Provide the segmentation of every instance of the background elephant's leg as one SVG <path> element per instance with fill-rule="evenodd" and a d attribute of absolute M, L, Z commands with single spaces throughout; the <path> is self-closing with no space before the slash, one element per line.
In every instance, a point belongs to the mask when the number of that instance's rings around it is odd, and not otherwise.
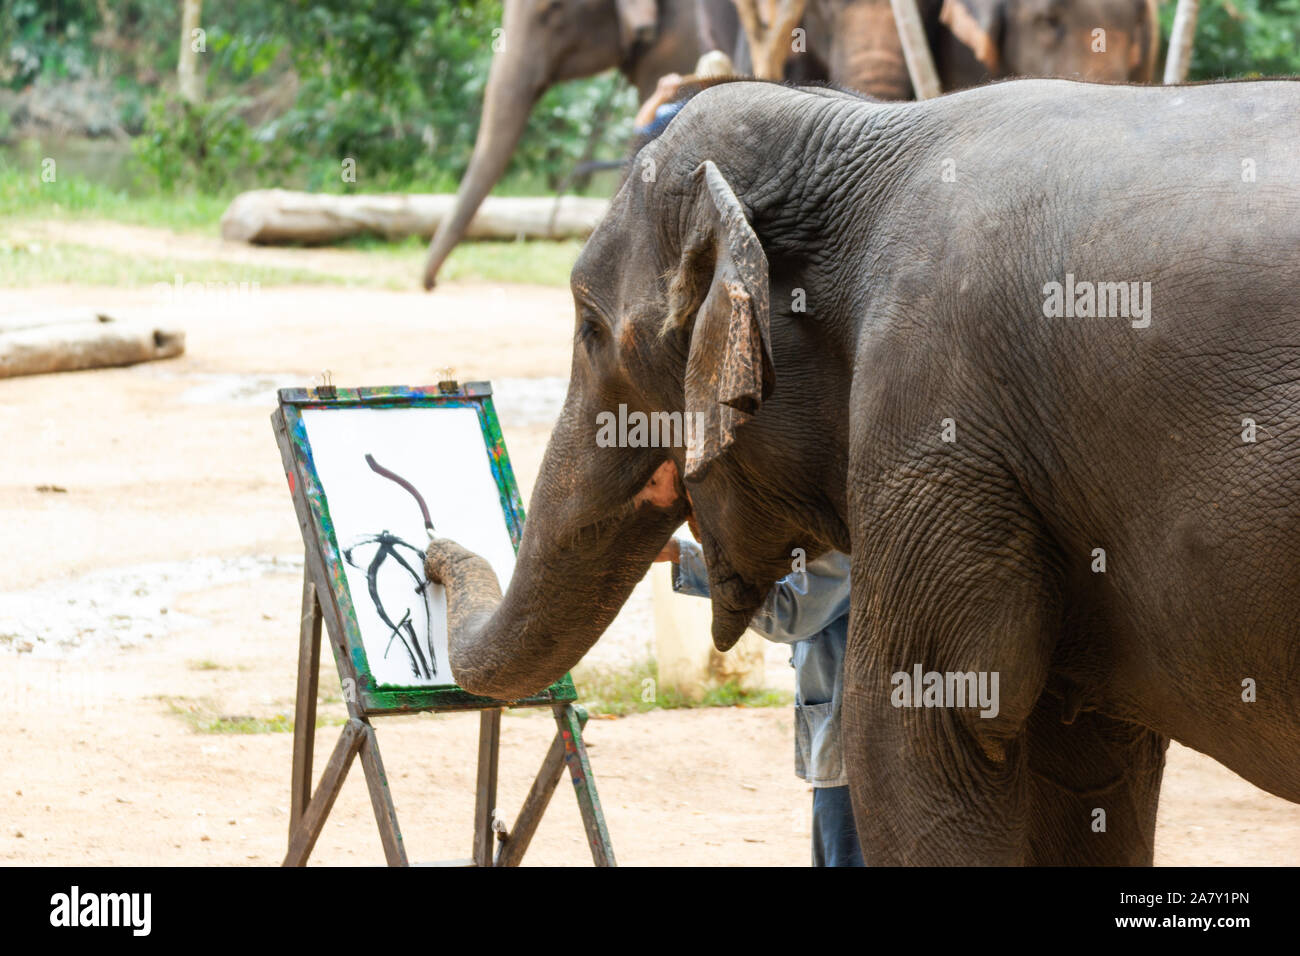
<path fill-rule="evenodd" d="M 1028 833 L 1029 863 L 1037 865 L 1152 865 L 1160 786 L 1169 739 L 1141 726 L 1090 711 L 1081 712 L 1070 726 L 1062 722 L 1062 700 L 1045 693 L 1030 718 L 1028 733 L 1028 761 L 1031 784 L 1031 808 Z"/>
<path fill-rule="evenodd" d="M 880 489 L 853 516 L 852 527 L 868 529 L 868 541 L 854 540 L 852 629 L 846 668 L 846 758 L 864 856 L 869 865 L 1012 865 L 1026 862 L 1031 799 L 1025 733 L 1028 719 L 1043 689 L 1060 618 L 1054 560 L 1033 519 L 1020 502 L 1016 482 L 976 461 L 957 462 L 955 453 L 941 462 L 932 457 L 857 486 Z M 913 678 L 916 671 L 974 673 L 993 690 L 995 714 L 984 717 L 979 704 L 919 706 L 915 687 L 910 701 L 901 700 L 899 674 Z"/>

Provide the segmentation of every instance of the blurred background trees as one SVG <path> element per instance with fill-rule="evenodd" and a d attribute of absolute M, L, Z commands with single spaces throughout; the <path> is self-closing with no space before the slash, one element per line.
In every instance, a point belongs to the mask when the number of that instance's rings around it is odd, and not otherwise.
<path fill-rule="evenodd" d="M 453 191 L 470 157 L 495 29 L 501 22 L 501 0 L 208 0 L 202 15 L 204 52 L 198 57 L 203 96 L 196 104 L 178 96 L 176 69 L 183 0 L 0 0 L 0 142 L 15 139 L 19 130 L 39 138 L 93 137 L 132 142 L 130 169 L 139 187 L 171 189 L 188 186 L 215 192 L 254 185 L 281 185 L 320 190 Z M 537 106 L 503 187 L 506 192 L 552 191 L 566 179 L 588 145 L 593 119 L 604 107 L 614 118 L 599 132 L 596 155 L 617 157 L 629 136 L 636 95 L 617 74 L 611 74 L 554 88 Z M 344 183 L 338 172 L 343 158 L 356 160 L 357 184 Z"/>
<path fill-rule="evenodd" d="M 1201 0 L 1189 79 L 1198 80 L 1232 77 L 1246 78 L 1300 74 L 1300 0 Z M 1162 31 L 1167 39 L 1176 4 L 1168 2 L 1160 4 Z"/>

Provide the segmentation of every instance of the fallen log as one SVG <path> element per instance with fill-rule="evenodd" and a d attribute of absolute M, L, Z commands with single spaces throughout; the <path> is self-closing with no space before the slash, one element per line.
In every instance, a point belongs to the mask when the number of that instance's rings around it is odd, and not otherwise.
<path fill-rule="evenodd" d="M 24 327 L 0 332 L 0 378 L 107 367 L 125 366 L 177 356 L 184 352 L 184 333 L 176 330 L 165 330 L 148 324 L 116 321 L 102 316 L 87 321 L 74 322 L 54 320 L 53 324 Z"/>
<path fill-rule="evenodd" d="M 375 235 L 391 239 L 415 235 L 429 238 L 452 212 L 456 197 L 450 194 L 374 194 L 332 195 L 272 189 L 245 192 L 235 198 L 221 218 L 221 234 L 224 239 L 262 244 L 290 243 L 323 244 L 358 235 Z M 465 234 L 468 238 L 487 239 L 586 238 L 607 210 L 608 200 L 567 196 L 558 198 L 534 197 L 518 198 L 490 197 L 483 202 Z"/>

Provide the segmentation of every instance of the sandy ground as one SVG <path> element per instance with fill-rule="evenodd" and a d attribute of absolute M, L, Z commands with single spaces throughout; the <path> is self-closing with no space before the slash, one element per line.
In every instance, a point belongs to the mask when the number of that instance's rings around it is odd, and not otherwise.
<path fill-rule="evenodd" d="M 506 439 L 526 498 L 567 378 L 572 313 L 564 289 L 451 284 L 435 294 L 301 287 L 159 304 L 147 291 L 68 287 L 0 292 L 0 312 L 83 304 L 181 326 L 189 338 L 183 358 L 149 366 L 0 381 L 0 649 L 0 718 L 13 729 L 0 737 L 0 860 L 10 863 L 133 864 L 275 864 L 283 855 L 287 832 L 291 737 L 287 732 L 237 735 L 196 732 L 193 721 L 208 716 L 292 714 L 302 547 L 269 424 L 277 386 L 311 384 L 328 367 L 336 385 L 428 383 L 450 366 L 460 380 L 493 379 Z M 810 792 L 792 774 L 792 719 L 788 708 L 665 711 L 589 724 L 587 735 L 612 838 L 621 864 L 804 864 L 808 861 Z M 1283 864 L 1300 862 L 1300 808 L 1259 791 L 1210 759 L 1175 745 L 1170 751 L 1157 840 L 1158 864 Z M 411 859 L 463 858 L 469 852 L 477 715 L 424 715 L 376 721 Z M 346 785 L 312 858 L 322 864 L 383 862 L 358 765 Z M 518 713 L 504 720 L 500 807 L 512 819 L 555 727 L 546 713 Z M 530 863 L 589 863 L 572 790 L 563 783 L 528 855 Z M 649 589 L 642 587 L 591 658 L 613 665 L 645 657 L 651 645 Z M 335 721 L 342 712 L 331 662 L 322 667 L 322 715 Z M 318 734 L 316 767 L 322 766 L 339 728 L 328 724 Z M 772 649 L 773 681 L 787 680 L 782 651 Z M 217 255 L 176 240 L 171 254 Z"/>

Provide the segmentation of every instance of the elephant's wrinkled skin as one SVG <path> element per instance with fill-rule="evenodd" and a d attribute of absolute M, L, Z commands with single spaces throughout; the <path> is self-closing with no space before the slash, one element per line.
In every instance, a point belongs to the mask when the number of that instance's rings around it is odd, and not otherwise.
<path fill-rule="evenodd" d="M 540 469 L 514 577 L 499 608 L 492 588 L 449 587 L 457 621 L 449 651 L 456 680 L 471 690 L 509 698 L 538 690 L 573 666 L 603 631 L 688 509 L 687 486 L 709 565 L 717 646 L 730 647 L 797 549 L 851 551 L 853 586 L 845 720 L 847 759 L 864 850 L 870 863 L 1150 863 L 1163 754 L 1170 737 L 1214 757 L 1266 791 L 1300 802 L 1300 307 L 1300 82 L 1274 81 L 1160 88 L 1027 80 L 985 87 L 920 103 L 874 104 L 833 92 L 734 82 L 702 91 L 637 159 L 654 161 L 654 181 L 631 175 L 573 269 L 576 327 L 570 389 Z M 975 709 L 891 707 L 892 674 L 923 670 L 998 673 L 999 714 L 986 720 Z M 624 403 L 632 410 L 699 413 L 706 427 L 693 448 L 598 448 L 597 415 Z M 1077 281 L 1150 283 L 1151 319 L 1044 317 L 1045 285 Z M 448 542 L 431 546 L 428 573 L 440 578 L 452 557 L 479 562 Z M 1243 442 L 1244 418 L 1257 422 L 1257 441 Z M 1242 701 L 1248 678 L 1258 700 Z"/>

